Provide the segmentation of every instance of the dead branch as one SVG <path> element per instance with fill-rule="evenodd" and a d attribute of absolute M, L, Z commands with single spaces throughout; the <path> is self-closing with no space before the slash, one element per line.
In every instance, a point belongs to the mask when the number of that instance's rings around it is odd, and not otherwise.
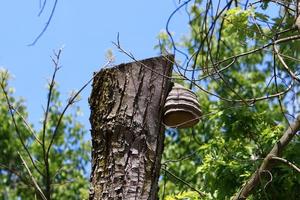
<path fill-rule="evenodd" d="M 22 161 L 22 162 L 24 165 L 27 171 L 30 176 L 30 178 L 31 178 L 35 188 L 39 193 L 41 197 L 43 200 L 47 200 L 47 199 L 39 186 L 31 172 L 28 166 L 20 153 L 18 151 L 18 154 L 20 157 Z"/>
<path fill-rule="evenodd" d="M 280 157 L 275 156 L 271 158 L 274 160 L 280 161 L 280 162 L 285 164 L 294 169 L 298 172 L 300 173 L 300 168 L 299 168 L 295 165 L 289 161 L 285 159 Z"/>

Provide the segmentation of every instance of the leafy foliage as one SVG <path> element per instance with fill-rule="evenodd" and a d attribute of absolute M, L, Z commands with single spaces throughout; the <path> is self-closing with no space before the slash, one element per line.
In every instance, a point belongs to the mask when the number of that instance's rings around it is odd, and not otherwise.
<path fill-rule="evenodd" d="M 8 72 L 4 70 L 1 74 L 1 83 L 5 86 L 0 94 L 0 107 L 1 111 L 0 118 L 1 123 L 0 128 L 0 134 L 1 140 L 0 147 L 2 151 L 0 158 L 0 199 L 33 199 L 38 196 L 32 181 L 27 170 L 25 170 L 24 164 L 20 159 L 17 152 L 21 154 L 38 184 L 43 191 L 45 191 L 45 173 L 47 173 L 44 161 L 44 150 L 42 145 L 34 138 L 33 132 L 41 142 L 43 137 L 43 129 L 37 130 L 30 124 L 27 123 L 27 112 L 23 100 L 16 99 L 13 94 L 13 89 L 8 86 Z M 49 172 L 51 180 L 51 187 L 52 199 L 86 199 L 88 195 L 88 184 L 86 168 L 89 158 L 89 154 L 90 144 L 83 138 L 87 133 L 83 126 L 76 119 L 80 112 L 79 107 L 74 107 L 71 113 L 63 116 L 61 123 L 49 154 Z M 54 86 L 50 101 L 47 125 L 45 131 L 45 145 L 49 145 L 61 113 L 62 108 L 62 103 L 59 99 L 60 94 Z M 14 124 L 10 115 L 5 95 L 6 90 L 10 103 L 14 109 L 14 116 L 17 122 Z M 27 149 L 34 161 L 36 168 L 33 165 L 24 147 L 20 142 L 15 125 L 17 126 L 20 135 L 26 145 Z M 29 127 L 31 128 L 26 127 L 26 122 Z M 28 131 L 33 128 L 33 131 Z M 39 169 L 41 173 L 36 170 Z"/>
<path fill-rule="evenodd" d="M 244 10 L 239 7 L 234 7 L 236 8 L 229 9 L 226 13 L 225 17 L 224 18 L 224 31 L 227 32 L 228 35 L 232 35 L 237 37 L 241 39 L 241 40 L 245 40 L 247 36 L 252 36 L 253 34 L 253 30 L 250 29 L 248 24 L 249 18 L 253 13 L 251 9 L 245 10 Z"/>
<path fill-rule="evenodd" d="M 197 197 L 186 196 L 190 199 L 231 199 L 248 180 L 258 167 L 288 126 L 287 119 L 293 120 L 293 116 L 299 112 L 298 92 L 299 88 L 298 84 L 294 85 L 292 91 L 287 89 L 289 84 L 295 81 L 283 67 L 271 43 L 278 38 L 284 38 L 297 35 L 293 29 L 293 16 L 286 7 L 274 8 L 272 2 L 266 1 L 251 6 L 247 1 L 228 1 L 219 4 L 213 1 L 193 1 L 189 11 L 189 35 L 184 36 L 182 43 L 184 47 L 177 51 L 177 43 L 171 43 L 177 54 L 186 54 L 182 57 L 188 57 L 189 62 L 182 61 L 179 63 L 188 63 L 177 68 L 175 77 L 182 77 L 185 83 L 191 86 L 196 93 L 204 114 L 201 121 L 197 126 L 190 129 L 168 130 L 166 134 L 165 147 L 162 163 L 163 167 L 160 184 L 160 197 L 167 199 L 178 199 L 187 192 L 193 192 Z M 279 164 L 272 171 L 265 172 L 257 191 L 248 198 L 252 199 L 297 199 L 299 195 L 299 181 L 300 175 L 287 165 Z M 278 45 L 279 50 L 290 69 L 295 72 L 299 70 L 299 40 L 288 41 Z M 299 166 L 299 137 L 296 137 L 285 150 L 283 157 Z M 207 195 L 203 198 L 195 193 L 193 187 Z M 275 95 L 285 90 L 284 95 Z M 291 3 L 289 8 L 294 9 Z M 275 97 L 271 98 L 272 93 Z"/>
<path fill-rule="evenodd" d="M 200 199 L 197 192 L 189 191 L 187 192 L 182 192 L 176 195 L 171 195 L 166 197 L 165 199 L 168 200 L 198 200 Z"/>

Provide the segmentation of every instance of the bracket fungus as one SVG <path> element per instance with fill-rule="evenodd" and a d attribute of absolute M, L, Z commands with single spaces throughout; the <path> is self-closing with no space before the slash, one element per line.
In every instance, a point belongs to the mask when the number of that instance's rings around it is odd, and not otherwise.
<path fill-rule="evenodd" d="M 164 117 L 163 121 L 166 126 L 174 128 L 189 128 L 193 126 L 198 123 L 202 114 L 202 112 L 200 108 L 200 106 L 197 100 L 197 97 L 194 92 L 184 87 L 179 84 L 175 83 L 172 88 L 167 97 L 164 107 Z"/>

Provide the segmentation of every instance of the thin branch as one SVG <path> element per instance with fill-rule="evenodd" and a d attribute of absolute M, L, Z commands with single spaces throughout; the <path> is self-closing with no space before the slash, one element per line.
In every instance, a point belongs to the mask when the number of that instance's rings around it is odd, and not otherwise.
<path fill-rule="evenodd" d="M 226 70 L 232 66 L 236 61 L 236 58 L 233 58 L 232 61 L 233 62 L 231 62 L 227 65 L 224 67 L 220 69 L 218 69 L 215 67 L 213 67 L 212 72 L 210 72 L 206 75 L 203 76 L 198 79 L 194 80 L 196 81 L 200 81 L 212 76 L 213 76 L 222 72 Z"/>
<path fill-rule="evenodd" d="M 294 36 L 290 36 L 273 41 L 260 47 L 253 49 L 249 51 L 245 52 L 232 56 L 229 57 L 215 63 L 216 64 L 220 64 L 230 60 L 234 58 L 238 58 L 255 53 L 259 51 L 261 51 L 268 47 L 269 47 L 275 44 L 280 44 L 286 42 L 295 40 L 299 40 L 300 39 L 300 35 L 292 35 Z"/>
<path fill-rule="evenodd" d="M 60 49 L 59 49 L 58 53 L 54 53 L 55 58 L 52 58 L 52 61 L 54 65 L 54 70 L 51 81 L 50 81 L 46 107 L 44 121 L 43 119 L 42 139 L 43 160 L 44 161 L 45 169 L 45 179 L 46 195 L 50 200 L 51 182 L 49 160 L 49 156 L 47 151 L 46 142 L 46 132 L 47 128 L 48 116 L 50 112 L 50 105 L 55 84 L 55 80 L 57 71 L 60 69 L 59 65 L 60 57 L 62 52 L 62 48 Z"/>
<path fill-rule="evenodd" d="M 100 71 L 95 73 L 94 74 L 91 79 L 86 82 L 79 90 L 79 91 L 75 93 L 73 97 L 70 98 L 67 104 L 60 115 L 57 123 L 55 127 L 55 129 L 51 138 L 49 145 L 47 149 L 47 156 L 49 156 L 49 153 L 52 145 L 54 141 L 56 136 L 57 136 L 59 127 L 64 115 L 67 110 L 74 102 L 78 96 L 90 83 L 94 78 L 96 76 L 97 76 Z M 102 67 L 104 68 L 109 65 L 111 61 L 109 61 Z"/>
<path fill-rule="evenodd" d="M 275 51 L 277 56 L 282 64 L 286 70 L 294 80 L 296 80 L 299 84 L 300 82 L 300 80 L 288 66 L 285 62 L 282 57 L 279 53 L 279 51 L 277 47 L 276 48 L 276 44 L 275 42 L 274 49 Z"/>
<path fill-rule="evenodd" d="M 279 91 L 277 79 L 277 74 L 276 61 L 275 57 L 276 58 L 277 55 L 278 57 L 278 51 L 277 53 L 273 53 L 273 68 L 274 78 L 276 90 L 277 93 Z M 290 126 L 289 120 L 287 118 L 284 111 L 283 106 L 284 106 L 280 97 L 280 95 L 277 99 L 280 107 L 280 111 L 281 109 L 282 114 L 286 121 L 289 126 Z M 274 43 L 273 47 L 273 51 L 276 52 L 276 46 Z"/>
<path fill-rule="evenodd" d="M 43 174 L 40 170 L 36 165 L 33 158 L 22 137 L 18 126 L 16 121 L 14 111 L 13 113 L 13 108 L 12 104 L 9 99 L 8 92 L 6 91 L 4 81 L 5 81 L 7 77 L 4 77 L 4 75 L 2 75 L 1 80 L 0 86 L 4 94 L 8 107 L 12 120 L 13 123 L 19 140 L 20 141 L 22 146 L 26 152 L 30 159 L 32 164 L 39 174 L 43 176 Z"/>
<path fill-rule="evenodd" d="M 263 173 L 267 173 L 270 177 L 270 178 L 264 186 L 264 188 L 262 189 L 266 190 L 266 187 L 273 181 L 273 177 L 272 173 L 268 170 L 264 170 L 260 172 Z"/>
<path fill-rule="evenodd" d="M 11 107 L 14 112 L 21 118 L 24 124 L 29 131 L 33 136 L 36 141 L 41 145 L 42 145 L 41 139 L 40 141 L 39 139 L 36 134 L 36 133 L 31 127 L 27 121 L 24 117 L 17 109 L 12 106 L 13 107 Z"/>
<path fill-rule="evenodd" d="M 270 171 L 273 167 L 275 163 L 271 161 L 275 160 L 272 158 L 275 157 L 280 157 L 282 153 L 285 148 L 290 142 L 295 135 L 300 129 L 300 116 L 298 116 L 293 124 L 290 125 L 283 135 L 277 142 L 267 156 L 266 156 L 261 165 L 250 178 L 237 194 L 234 198 L 234 200 L 243 200 L 247 198 L 254 190 L 259 183 L 260 176 L 263 171 L 268 170 Z"/>
<path fill-rule="evenodd" d="M 255 97 L 247 99 L 230 99 L 223 97 L 208 90 L 196 83 L 196 80 L 190 80 L 189 78 L 182 74 L 182 77 L 184 78 L 179 78 L 179 80 L 183 80 L 190 81 L 196 87 L 200 90 L 223 101 L 239 103 L 246 102 L 248 106 L 248 103 L 253 104 L 259 101 L 275 98 L 286 94 L 287 92 L 291 90 L 294 84 L 293 82 L 284 90 L 278 93 L 273 94 L 259 97 Z M 157 74 L 163 76 L 167 78 L 171 78 L 171 77 L 166 76 L 155 71 L 154 71 L 146 65 L 136 59 L 132 54 L 133 53 L 128 52 L 122 48 L 119 41 L 119 37 L 118 36 L 116 44 L 114 41 L 113 43 L 119 50 L 130 58 L 134 61 L 139 63 L 144 67 Z M 233 57 L 229 58 L 234 60 L 238 57 Z M 173 79 L 177 79 L 178 81 L 178 78 L 172 78 Z M 225 68 L 228 67 L 231 65 L 229 64 L 230 65 L 225 67 Z M 299 38 L 300 40 L 300 36 L 299 34 Z M 166 58 L 167 59 L 168 59 L 167 55 Z M 227 62 L 229 60 L 228 58 Z"/>
<path fill-rule="evenodd" d="M 18 171 L 9 167 L 10 166 L 5 165 L 1 163 L 0 164 L 0 168 L 1 168 L 8 171 L 13 174 L 17 176 L 23 183 L 27 185 L 28 184 L 32 186 L 33 186 L 28 180 L 24 179 L 22 175 L 18 173 Z"/>
<path fill-rule="evenodd" d="M 187 58 L 189 57 L 183 52 L 176 48 L 176 46 L 173 38 L 170 32 L 168 27 L 171 20 L 174 15 L 182 8 L 187 5 L 192 1 L 190 0 L 188 0 L 186 1 L 179 6 L 172 12 L 167 21 L 166 26 L 166 31 L 169 36 L 171 40 L 172 46 L 174 47 L 174 51 L 173 53 L 175 57 L 175 52 L 177 51 Z"/>
<path fill-rule="evenodd" d="M 300 59 L 295 58 L 284 54 L 282 54 L 279 52 L 278 54 L 283 57 L 297 62 L 300 62 Z"/>
<path fill-rule="evenodd" d="M 37 37 L 36 37 L 32 43 L 27 46 L 32 46 L 36 44 L 40 38 L 41 38 L 48 28 L 51 21 L 54 15 L 55 10 L 57 6 L 58 0 L 55 0 L 54 4 L 51 11 L 50 15 L 44 27 Z M 40 15 L 44 8 L 44 4 L 39 14 Z M 43 2 L 46 3 L 46 1 Z"/>
<path fill-rule="evenodd" d="M 126 55 L 134 61 L 140 64 L 145 68 L 156 74 L 166 78 L 173 79 L 175 79 L 169 76 L 167 76 L 158 72 L 157 72 L 140 61 L 137 60 L 131 52 L 128 52 L 122 48 L 120 42 L 119 37 L 119 33 L 117 36 L 117 42 L 112 42 L 112 44 L 113 44 L 118 48 L 120 52 L 124 53 Z M 170 59 L 168 55 L 167 55 L 165 56 L 164 57 L 164 58 L 171 62 L 176 62 L 171 60 Z M 182 80 L 186 80 L 184 79 L 179 79 Z"/>
<path fill-rule="evenodd" d="M 169 163 L 174 163 L 179 162 L 190 159 L 191 157 L 197 153 L 199 152 L 197 151 L 193 151 L 193 152 L 187 155 L 183 156 L 182 157 L 171 160 L 167 160 L 162 163 L 162 165 L 167 165 Z"/>
<path fill-rule="evenodd" d="M 275 156 L 274 155 L 271 159 L 279 161 L 287 165 L 295 170 L 299 173 L 300 173 L 300 168 L 296 166 L 296 165 L 285 159 L 280 157 Z"/>
<path fill-rule="evenodd" d="M 45 112 L 45 116 L 43 122 L 42 136 L 43 148 L 46 149 L 45 146 L 45 138 L 47 126 L 48 117 L 49 113 L 51 100 L 52 96 L 53 88 L 54 90 L 56 74 L 59 69 L 59 63 L 60 57 L 62 50 L 63 49 L 59 49 L 58 53 L 56 54 L 55 52 L 55 59 L 52 58 L 52 60 L 54 64 L 54 71 L 50 82 L 49 87 L 47 98 L 47 102 Z"/>
<path fill-rule="evenodd" d="M 40 8 L 40 12 L 39 10 L 38 16 L 40 16 L 44 10 L 45 6 L 46 6 L 47 0 L 44 0 L 43 3 L 44 4 L 41 4 L 41 0 L 39 0 Z"/>
<path fill-rule="evenodd" d="M 40 195 L 43 200 L 47 200 L 47 199 L 39 186 L 31 172 L 25 161 L 20 153 L 18 151 L 18 154 L 20 157 L 28 173 L 31 178 L 35 188 L 39 193 Z"/>
<path fill-rule="evenodd" d="M 163 170 L 164 171 L 168 174 L 170 175 L 181 182 L 185 185 L 187 186 L 192 190 L 198 193 L 200 195 L 198 196 L 204 197 L 205 195 L 206 194 L 202 192 L 197 189 L 184 180 L 172 173 L 166 169 L 164 168 L 162 168 Z"/>

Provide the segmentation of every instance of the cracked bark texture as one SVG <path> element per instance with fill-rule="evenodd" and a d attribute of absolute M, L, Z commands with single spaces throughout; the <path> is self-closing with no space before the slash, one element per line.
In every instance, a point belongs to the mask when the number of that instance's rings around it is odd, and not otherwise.
<path fill-rule="evenodd" d="M 171 86 L 171 80 L 168 78 L 171 74 L 174 56 L 170 55 L 165 57 L 158 57 L 116 66 L 112 68 L 101 70 L 98 75 L 94 78 L 92 92 L 89 101 L 91 112 L 90 120 L 91 124 L 92 146 L 92 168 L 90 180 L 91 182 L 89 200 L 119 199 L 134 200 L 157 199 L 159 171 L 164 139 L 164 128 L 161 123 L 164 102 Z"/>

